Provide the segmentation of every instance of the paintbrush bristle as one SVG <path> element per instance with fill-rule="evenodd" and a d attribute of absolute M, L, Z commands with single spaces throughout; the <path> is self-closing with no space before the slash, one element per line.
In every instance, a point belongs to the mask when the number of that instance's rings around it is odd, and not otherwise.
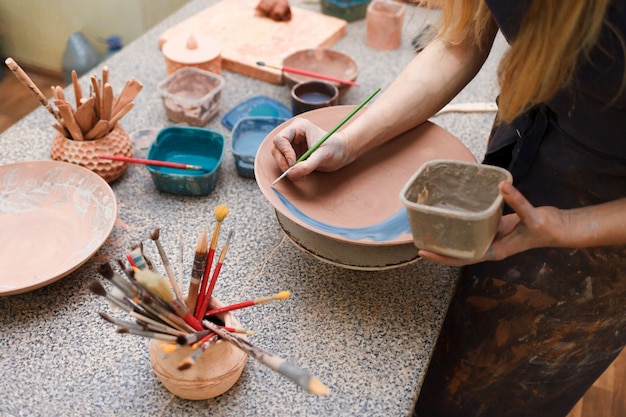
<path fill-rule="evenodd" d="M 266 65 L 265 62 L 261 61 L 257 61 L 257 62 L 256 64 L 260 66 L 264 66 Z"/>
<path fill-rule="evenodd" d="M 89 285 L 89 289 L 94 293 L 100 296 L 101 296 L 105 297 L 107 294 L 106 290 L 103 285 L 99 282 L 98 281 L 94 281 Z"/>
<path fill-rule="evenodd" d="M 135 269 L 135 277 L 137 281 L 149 291 L 168 303 L 174 301 L 174 295 L 168 282 L 167 279 L 156 273 L 147 269 Z"/>
<path fill-rule="evenodd" d="M 160 234 L 160 230 L 161 229 L 157 228 L 152 232 L 150 234 L 150 239 L 155 241 L 158 240 L 159 240 Z"/>
<path fill-rule="evenodd" d="M 224 205 L 220 205 L 215 208 L 215 217 L 217 222 L 221 222 L 225 219 L 229 212 L 228 206 Z"/>
<path fill-rule="evenodd" d="M 177 369 L 180 371 L 183 371 L 188 369 L 192 367 L 194 363 L 195 363 L 191 357 L 189 357 L 185 359 L 178 365 Z"/>
<path fill-rule="evenodd" d="M 109 280 L 113 279 L 114 273 L 114 272 L 111 266 L 108 262 L 107 262 L 100 264 L 98 267 L 98 272 L 105 278 Z"/>
<path fill-rule="evenodd" d="M 178 336 L 176 342 L 177 344 L 183 346 L 187 345 L 187 339 L 186 337 L 181 335 L 182 336 Z"/>
<path fill-rule="evenodd" d="M 329 388 L 324 385 L 317 377 L 312 377 L 310 381 L 308 386 L 309 392 L 313 394 L 325 396 L 330 394 L 330 392 Z"/>
<path fill-rule="evenodd" d="M 275 298 L 278 300 L 283 300 L 287 298 L 291 295 L 290 291 L 282 291 L 277 294 L 276 294 Z"/>
<path fill-rule="evenodd" d="M 196 253 L 199 254 L 206 254 L 208 250 L 208 234 L 206 229 L 205 227 L 202 233 L 199 238 L 196 248 Z"/>
<path fill-rule="evenodd" d="M 115 322 L 115 320 L 109 315 L 103 312 L 99 312 L 98 314 L 105 320 L 109 322 L 114 324 Z"/>

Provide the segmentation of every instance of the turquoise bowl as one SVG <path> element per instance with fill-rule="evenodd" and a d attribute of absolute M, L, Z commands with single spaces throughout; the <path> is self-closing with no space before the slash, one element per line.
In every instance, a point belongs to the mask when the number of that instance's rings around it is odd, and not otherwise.
<path fill-rule="evenodd" d="M 190 196 L 202 196 L 210 194 L 214 189 L 218 179 L 219 168 L 224 155 L 225 139 L 223 135 L 215 131 L 199 127 L 174 126 L 161 129 L 148 151 L 146 158 L 150 159 L 202 166 L 202 170 L 181 169 L 158 166 L 147 166 L 157 190 L 164 192 Z"/>

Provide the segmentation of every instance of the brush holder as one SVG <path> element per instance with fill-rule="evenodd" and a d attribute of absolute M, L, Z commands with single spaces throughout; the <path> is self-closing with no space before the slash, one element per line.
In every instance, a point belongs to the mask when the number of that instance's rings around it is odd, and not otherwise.
<path fill-rule="evenodd" d="M 99 158 L 99 155 L 104 154 L 132 157 L 132 143 L 130 137 L 120 124 L 118 123 L 109 134 L 99 139 L 79 141 L 69 139 L 59 132 L 53 139 L 51 150 L 51 158 L 54 160 L 67 162 L 82 166 L 96 173 L 109 183 L 120 177 L 127 170 L 127 162 L 108 160 Z"/>
<path fill-rule="evenodd" d="M 149 351 L 150 361 L 154 372 L 163 385 L 171 392 L 180 398 L 192 400 L 203 400 L 219 396 L 231 388 L 239 380 L 247 359 L 247 354 L 228 342 L 220 340 L 205 351 L 194 365 L 187 369 L 182 371 L 178 369 L 179 364 L 187 358 L 194 350 L 188 346 L 180 347 L 171 353 L 164 352 L 160 346 L 166 342 L 152 339 L 149 345 Z M 216 315 L 227 327 L 242 327 L 239 322 L 230 312 Z M 209 305 L 209 309 L 217 308 L 225 306 L 220 301 L 213 297 Z M 246 339 L 245 335 L 238 336 Z"/>

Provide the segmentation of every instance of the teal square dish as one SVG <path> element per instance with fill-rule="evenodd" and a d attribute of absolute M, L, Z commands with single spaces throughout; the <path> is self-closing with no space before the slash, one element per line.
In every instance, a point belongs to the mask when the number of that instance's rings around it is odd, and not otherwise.
<path fill-rule="evenodd" d="M 157 189 L 163 192 L 191 196 L 202 196 L 210 194 L 214 189 L 218 179 L 219 168 L 224 154 L 225 139 L 223 135 L 218 132 L 198 127 L 174 126 L 162 129 L 150 147 L 147 155 L 148 159 L 202 166 L 203 170 L 181 169 L 158 166 L 147 166 L 148 170 Z"/>

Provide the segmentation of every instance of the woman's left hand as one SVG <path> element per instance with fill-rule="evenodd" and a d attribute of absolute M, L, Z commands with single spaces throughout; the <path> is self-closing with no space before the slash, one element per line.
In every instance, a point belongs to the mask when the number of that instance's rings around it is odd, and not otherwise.
<path fill-rule="evenodd" d="M 502 216 L 494 239 L 484 256 L 479 259 L 473 260 L 459 259 L 437 254 L 426 250 L 419 250 L 419 256 L 444 264 L 455 266 L 459 266 L 487 261 L 501 260 L 515 254 L 532 248 L 557 246 L 563 234 L 567 229 L 567 217 L 562 210 L 550 206 L 538 207 L 532 206 L 524 196 L 508 182 L 501 182 L 499 186 L 499 190 L 506 204 L 512 209 L 514 213 Z"/>

